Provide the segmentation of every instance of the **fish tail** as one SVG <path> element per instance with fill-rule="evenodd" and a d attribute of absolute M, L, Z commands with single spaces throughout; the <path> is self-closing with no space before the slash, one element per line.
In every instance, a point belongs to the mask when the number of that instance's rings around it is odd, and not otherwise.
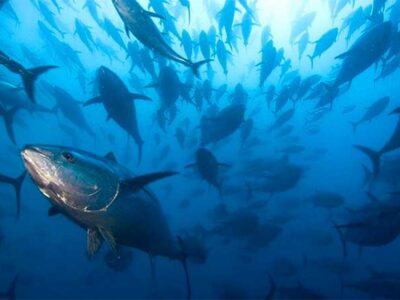
<path fill-rule="evenodd" d="M 13 120 L 15 115 L 19 108 L 17 107 L 15 107 L 9 110 L 5 110 L 1 105 L 0 108 L 0 116 L 2 116 L 4 121 L 5 129 L 6 127 L 7 134 L 12 143 L 15 145 L 16 143 L 13 127 Z"/>
<path fill-rule="evenodd" d="M 16 195 L 17 217 L 18 215 L 18 218 L 20 214 L 21 202 L 21 191 L 22 185 L 27 173 L 25 170 L 21 175 L 16 178 L 13 178 L 0 174 L 0 183 L 4 183 L 12 185 L 15 191 Z"/>
<path fill-rule="evenodd" d="M 17 215 L 19 218 L 21 207 L 21 193 L 22 185 L 26 176 L 27 172 L 25 170 L 21 175 L 14 179 L 13 187 L 14 187 L 16 194 L 17 211 Z"/>
<path fill-rule="evenodd" d="M 187 291 L 187 299 L 190 300 L 192 297 L 192 292 L 190 279 L 187 262 L 188 256 L 188 254 L 185 248 L 184 242 L 182 238 L 179 236 L 177 236 L 178 243 L 180 247 L 182 252 L 181 259 L 182 266 L 184 270 L 186 283 Z"/>
<path fill-rule="evenodd" d="M 364 146 L 358 145 L 357 145 L 353 147 L 357 149 L 358 149 L 369 157 L 372 163 L 373 167 L 373 175 L 375 179 L 378 175 L 380 171 L 380 162 L 381 156 L 382 154 Z"/>
<path fill-rule="evenodd" d="M 363 185 L 364 187 L 369 186 L 373 177 L 373 175 L 371 171 L 370 171 L 368 167 L 363 164 L 362 165 L 363 172 L 364 174 Z"/>
<path fill-rule="evenodd" d="M 315 68 L 314 67 L 314 57 L 310 55 L 308 55 L 309 60 L 310 58 L 311 65 L 311 69 Z"/>
<path fill-rule="evenodd" d="M 337 232 L 339 236 L 342 247 L 343 258 L 344 260 L 347 256 L 347 244 L 344 237 L 343 233 L 340 228 L 336 223 L 332 221 L 332 224 L 335 229 Z"/>
<path fill-rule="evenodd" d="M 353 133 L 355 134 L 357 129 L 359 125 L 359 123 L 357 122 L 349 122 L 353 129 Z"/>
<path fill-rule="evenodd" d="M 16 284 L 18 279 L 18 275 L 16 275 L 13 280 L 10 284 L 8 290 L 5 292 L 4 293 L 0 292 L 0 298 L 4 299 L 15 300 L 16 298 Z"/>
<path fill-rule="evenodd" d="M 199 72 L 199 68 L 203 65 L 212 61 L 211 59 L 205 59 L 207 60 L 203 60 L 195 63 L 191 62 L 189 65 L 194 75 L 199 78 L 200 77 Z"/>
<path fill-rule="evenodd" d="M 38 67 L 30 69 L 24 70 L 21 74 L 25 91 L 32 102 L 35 103 L 34 90 L 34 84 L 38 77 L 43 74 L 54 68 L 59 68 L 56 66 L 40 66 L 42 67 Z"/>

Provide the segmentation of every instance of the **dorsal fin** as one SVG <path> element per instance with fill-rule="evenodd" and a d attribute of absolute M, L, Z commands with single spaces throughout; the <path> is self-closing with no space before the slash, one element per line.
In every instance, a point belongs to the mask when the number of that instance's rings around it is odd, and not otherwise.
<path fill-rule="evenodd" d="M 110 152 L 106 154 L 105 157 L 106 159 L 116 163 L 118 163 L 116 158 L 113 152 Z"/>

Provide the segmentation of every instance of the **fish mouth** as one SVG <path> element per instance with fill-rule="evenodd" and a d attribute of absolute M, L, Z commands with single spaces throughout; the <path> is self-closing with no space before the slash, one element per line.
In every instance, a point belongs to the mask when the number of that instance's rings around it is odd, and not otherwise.
<path fill-rule="evenodd" d="M 25 167 L 29 173 L 40 187 L 46 186 L 50 181 L 51 175 L 49 171 L 53 168 L 50 157 L 51 153 L 40 147 L 32 145 L 27 145 L 29 146 L 25 146 L 21 152 L 21 156 L 24 163 Z"/>
<path fill-rule="evenodd" d="M 46 151 L 38 146 L 31 145 L 27 145 L 22 149 L 21 154 L 22 158 L 24 162 L 31 162 L 33 158 L 39 156 L 48 157 L 49 152 L 47 151 Z"/>

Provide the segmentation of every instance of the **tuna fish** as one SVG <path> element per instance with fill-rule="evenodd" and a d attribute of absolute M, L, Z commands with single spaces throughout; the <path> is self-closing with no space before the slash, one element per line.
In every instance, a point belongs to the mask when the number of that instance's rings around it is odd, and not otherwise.
<path fill-rule="evenodd" d="M 181 261 L 184 267 L 188 285 L 188 295 L 190 299 L 191 293 L 186 261 L 189 255 L 186 251 L 184 242 L 182 238 L 177 238 L 171 233 L 169 226 L 158 199 L 148 186 L 153 182 L 178 174 L 174 172 L 151 173 L 147 175 L 137 176 L 117 163 L 113 155 L 108 155 L 104 158 L 87 152 L 64 147 L 31 145 L 24 148 L 21 153 L 25 166 L 42 193 L 46 196 L 52 205 L 49 211 L 49 215 L 62 214 L 79 226 L 87 232 L 87 254 L 92 258 L 100 249 L 105 241 L 117 257 L 120 245 L 138 249 L 146 253 L 152 258 L 159 256 Z"/>

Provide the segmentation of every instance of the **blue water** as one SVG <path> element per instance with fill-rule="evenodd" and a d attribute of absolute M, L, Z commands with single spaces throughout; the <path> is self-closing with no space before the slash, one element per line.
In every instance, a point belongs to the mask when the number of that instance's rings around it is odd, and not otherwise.
<path fill-rule="evenodd" d="M 265 298 L 271 287 L 270 276 L 278 288 L 273 298 L 296 298 L 279 294 L 279 288 L 304 286 L 325 297 L 335 299 L 383 298 L 387 297 L 377 289 L 374 294 L 346 287 L 347 283 L 371 278 L 371 270 L 397 273 L 400 266 L 398 252 L 400 245 L 398 239 L 379 247 L 365 247 L 360 253 L 358 245 L 348 243 L 348 256 L 343 259 L 341 242 L 332 222 L 347 224 L 353 210 L 370 203 L 365 191 L 371 191 L 380 201 L 397 202 L 389 193 L 399 189 L 398 166 L 390 173 L 383 168 L 381 177 L 365 185 L 362 164 L 371 169 L 371 162 L 352 146 L 361 144 L 378 150 L 391 136 L 398 117 L 388 114 L 399 106 L 398 70 L 381 80 L 375 81 L 383 67 L 379 61 L 354 78 L 349 89 L 324 108 L 323 117 L 311 121 L 318 99 L 289 101 L 279 113 L 274 112 L 274 104 L 267 106 L 265 93 L 271 85 L 276 86 L 277 96 L 285 86 L 285 80 L 281 78 L 281 66 L 276 66 L 263 85 L 259 86 L 262 30 L 268 25 L 271 29 L 271 38 L 276 49 L 284 49 L 284 58 L 293 61 L 289 72 L 298 71 L 301 80 L 318 73 L 327 84 L 334 80 L 341 61 L 334 58 L 349 49 L 372 24 L 366 15 L 364 22 L 346 43 L 347 28 L 340 32 L 337 41 L 311 66 L 307 55 L 313 54 L 314 44 L 308 44 L 300 60 L 296 41 L 308 31 L 311 43 L 332 27 L 341 28 L 345 18 L 360 7 L 364 9 L 373 4 L 371 0 L 345 1 L 307 0 L 268 0 L 248 1 L 254 23 L 247 47 L 243 41 L 241 25 L 246 8 L 237 0 L 232 29 L 233 44 L 226 43 L 226 32 L 218 29 L 219 13 L 224 4 L 223 0 L 191 0 L 191 23 L 186 10 L 177 0 L 152 2 L 164 4 L 179 34 L 186 29 L 193 41 L 193 61 L 204 60 L 198 41 L 201 30 L 207 32 L 213 25 L 229 53 L 226 76 L 214 52 L 210 48 L 212 62 L 200 68 L 200 78 L 195 78 L 187 67 L 167 60 L 167 64 L 175 70 L 182 83 L 194 81 L 189 86 L 193 101 L 195 92 L 208 79 L 213 87 L 210 104 L 204 98 L 201 105 L 178 99 L 176 116 L 162 128 L 157 120 L 157 113 L 161 106 L 160 96 L 155 89 L 145 86 L 157 83 L 157 79 L 135 67 L 131 70 L 131 59 L 100 25 L 106 17 L 118 29 L 125 45 L 136 40 L 125 34 L 124 25 L 110 0 L 96 0 L 99 22 L 93 18 L 83 1 L 75 0 L 9 0 L 0 10 L 0 50 L 26 67 L 41 65 L 60 66 L 40 77 L 36 84 L 35 98 L 40 105 L 52 109 L 57 102 L 46 90 L 45 82 L 63 88 L 77 101 L 94 135 L 88 134 L 61 113 L 42 113 L 19 110 L 13 121 L 16 144 L 9 140 L 5 127 L 1 124 L 0 174 L 15 178 L 25 169 L 19 152 L 26 144 L 48 144 L 74 147 L 102 156 L 111 151 L 115 154 L 118 162 L 138 174 L 167 170 L 181 172 L 178 176 L 151 185 L 159 200 L 174 234 L 188 234 L 200 227 L 204 230 L 201 240 L 208 254 L 205 262 L 199 263 L 188 262 L 194 298 L 203 299 Z M 147 298 L 178 299 L 186 297 L 185 277 L 180 263 L 162 257 L 156 258 L 156 281 L 152 280 L 148 255 L 135 249 L 125 249 L 132 253 L 132 259 L 123 271 L 116 271 L 107 266 L 104 258 L 110 250 L 105 244 L 92 261 L 86 256 L 86 232 L 61 215 L 48 217 L 49 203 L 28 175 L 22 187 L 20 217 L 16 216 L 15 192 L 11 185 L 0 184 L 0 292 L 6 291 L 10 283 L 17 274 L 16 297 L 34 299 L 140 299 Z M 106 66 L 120 77 L 131 92 L 148 95 L 153 102 L 135 100 L 139 130 L 144 141 L 142 161 L 139 165 L 136 142 L 111 119 L 102 105 L 80 106 L 98 94 L 95 79 L 99 66 Z M 230 106 L 236 85 L 240 83 L 249 97 L 240 100 L 246 107 L 245 120 L 253 119 L 254 126 L 247 140 L 242 142 L 240 129 L 217 143 L 201 145 L 200 119 L 212 109 Z M 210 233 L 214 227 L 224 222 L 211 215 L 219 205 L 224 205 L 232 212 L 251 211 L 259 222 L 258 227 L 268 223 L 279 228 L 279 233 L 263 245 L 257 243 L 261 237 L 250 233 L 225 236 Z M 263 171 L 263 175 L 241 171 L 249 162 L 257 159 L 300 166 L 303 172 L 299 181 L 287 190 L 275 193 L 261 192 L 256 187 L 259 181 L 270 177 L 274 170 L 272 166 Z M 219 161 L 230 166 L 219 168 L 222 193 L 202 179 L 193 168 L 184 167 L 194 162 L 197 148 L 205 146 Z M 53 32 L 56 39 L 67 44 L 75 51 L 83 68 L 67 61 L 40 32 L 38 24 L 39 19 Z M 361 124 L 354 134 L 350 123 L 361 118 L 369 106 L 386 95 L 392 99 L 384 112 L 371 121 Z M 329 210 L 313 204 L 310 198 L 315 192 L 332 191 L 342 196 L 346 202 Z M 295 115 L 285 124 L 294 128 L 287 136 L 281 136 L 270 128 L 280 114 L 294 107 Z M 92 53 L 74 32 L 76 17 L 89 29 L 95 41 Z M 290 43 L 290 35 L 296 20 L 310 12 L 316 12 L 315 20 Z M 0 80 L 21 87 L 19 76 L 0 66 Z M 181 41 L 170 31 L 163 34 L 173 49 L 185 57 Z M 55 31 L 38 7 L 39 1 L 50 10 L 60 32 Z M 391 7 L 400 1 L 388 0 L 381 14 L 386 21 L 391 17 Z M 345 4 L 334 19 L 331 15 L 329 3 Z M 215 97 L 216 89 L 227 83 L 227 91 L 218 102 Z M 176 128 L 182 129 L 186 137 L 183 148 L 177 141 Z M 96 47 L 99 40 L 115 52 L 115 57 Z M 383 160 L 400 161 L 395 151 L 384 155 Z M 36 56 L 36 63 L 22 51 L 23 45 Z M 290 146 L 301 146 L 300 150 L 285 154 L 283 149 Z M 150 52 L 157 76 L 160 70 L 157 58 Z M 29 102 L 23 89 L 15 92 Z M 349 114 L 342 112 L 348 106 L 355 106 Z M 139 1 L 147 10 L 148 0 Z M 156 17 L 158 29 L 165 31 Z"/>

